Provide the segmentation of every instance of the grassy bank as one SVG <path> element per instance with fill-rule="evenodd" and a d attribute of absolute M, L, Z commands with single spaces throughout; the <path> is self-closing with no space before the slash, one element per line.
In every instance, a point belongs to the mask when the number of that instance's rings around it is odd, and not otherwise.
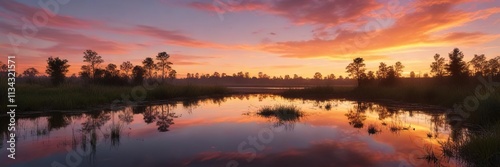
<path fill-rule="evenodd" d="M 144 87 L 120 86 L 109 86 L 91 85 L 87 86 L 73 85 L 66 85 L 58 87 L 51 87 L 36 85 L 16 85 L 18 110 L 24 111 L 41 110 L 57 110 L 80 109 L 86 109 L 100 105 L 110 104 L 115 100 L 123 100 L 123 97 L 128 97 L 130 101 L 134 101 L 133 94 L 137 97 L 145 97 L 144 100 L 161 100 L 175 98 L 188 98 L 202 96 L 218 95 L 227 94 L 228 90 L 226 88 L 217 86 L 201 86 L 187 85 L 183 86 L 171 85 L 161 85 L 153 89 L 147 90 L 145 95 L 144 93 Z"/>
<path fill-rule="evenodd" d="M 457 159 L 461 162 L 467 166 L 488 167 L 492 167 L 497 166 L 500 162 L 500 123 L 485 129 L 478 131 L 466 132 L 467 137 L 463 139 L 456 141 L 448 141 L 441 144 L 443 152 L 446 157 L 452 157 Z"/>

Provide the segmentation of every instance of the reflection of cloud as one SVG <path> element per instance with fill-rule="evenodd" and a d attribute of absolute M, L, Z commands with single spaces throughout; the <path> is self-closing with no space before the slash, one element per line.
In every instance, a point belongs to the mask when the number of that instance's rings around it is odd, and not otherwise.
<path fill-rule="evenodd" d="M 188 165 L 192 166 L 203 165 L 211 166 L 222 165 L 232 160 L 236 160 L 243 166 L 281 166 L 294 167 L 313 166 L 317 167 L 326 166 L 377 166 L 375 165 L 392 166 L 396 165 L 400 162 L 396 158 L 389 155 L 379 153 L 371 151 L 368 145 L 364 143 L 348 142 L 339 142 L 328 140 L 314 143 L 309 148 L 299 149 L 296 148 L 276 153 L 260 154 L 251 163 L 246 163 L 247 158 L 251 157 L 251 154 L 226 153 L 220 152 L 207 152 L 201 153 L 194 157 L 188 160 L 185 160 L 184 165 Z"/>

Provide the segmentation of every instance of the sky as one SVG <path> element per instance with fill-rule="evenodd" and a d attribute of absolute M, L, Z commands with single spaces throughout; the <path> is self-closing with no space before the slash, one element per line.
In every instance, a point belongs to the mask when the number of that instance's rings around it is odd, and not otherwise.
<path fill-rule="evenodd" d="M 345 68 L 356 57 L 364 58 L 368 70 L 376 71 L 380 62 L 391 64 L 400 61 L 406 66 L 404 75 L 409 75 L 410 71 L 420 74 L 429 73 L 434 54 L 438 53 L 446 57 L 456 46 L 462 50 L 468 62 L 476 54 L 485 54 L 489 59 L 500 55 L 500 0 L 494 0 L 331 0 L 147 0 L 143 1 L 131 0 L 1 0 L 0 5 L 0 61 L 7 63 L 7 55 L 16 55 L 16 71 L 20 73 L 31 66 L 44 73 L 47 58 L 51 56 L 67 59 L 70 65 L 68 75 L 79 72 L 83 63 L 83 52 L 89 48 L 95 51 L 105 59 L 102 68 L 109 63 L 120 64 L 125 61 L 130 61 L 137 66 L 147 57 L 154 57 L 160 52 L 166 52 L 171 55 L 171 61 L 180 78 L 189 73 L 211 74 L 215 72 L 231 74 L 246 70 L 255 76 L 260 71 L 272 76 L 280 76 L 297 74 L 306 77 L 312 77 L 315 72 L 347 76 Z"/>

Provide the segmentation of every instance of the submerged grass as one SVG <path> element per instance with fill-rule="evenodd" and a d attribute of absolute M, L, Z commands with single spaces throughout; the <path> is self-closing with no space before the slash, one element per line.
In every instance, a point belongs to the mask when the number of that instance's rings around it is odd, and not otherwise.
<path fill-rule="evenodd" d="M 202 96 L 219 95 L 225 94 L 229 92 L 226 88 L 218 86 L 203 86 L 185 85 L 181 86 L 177 85 L 161 85 L 153 89 L 148 91 L 147 90 L 145 95 L 143 89 L 138 89 L 131 86 L 111 86 L 91 85 L 87 86 L 73 85 L 65 85 L 57 87 L 51 87 L 36 85 L 16 85 L 16 94 L 18 109 L 22 111 L 37 110 L 55 110 L 78 109 L 87 109 L 91 106 L 109 104 L 116 100 L 121 100 L 125 97 L 132 101 L 134 96 L 139 97 L 144 97 L 144 100 L 161 100 L 173 98 L 186 98 Z"/>

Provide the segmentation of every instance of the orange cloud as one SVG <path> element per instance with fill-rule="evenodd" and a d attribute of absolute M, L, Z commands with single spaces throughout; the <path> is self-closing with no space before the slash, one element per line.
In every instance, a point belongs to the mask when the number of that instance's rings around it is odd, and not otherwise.
<path fill-rule="evenodd" d="M 500 10 L 496 8 L 491 8 L 476 12 L 469 12 L 453 9 L 461 2 L 451 1 L 441 1 L 438 3 L 424 3 L 426 7 L 417 9 L 401 17 L 391 26 L 385 29 L 380 25 L 380 21 L 370 22 L 366 24 L 365 31 L 353 30 L 341 30 L 337 31 L 337 36 L 333 39 L 314 39 L 303 41 L 295 41 L 279 42 L 272 44 L 263 45 L 262 49 L 269 52 L 278 54 L 284 57 L 309 58 L 316 57 L 328 57 L 337 59 L 352 58 L 351 56 L 368 55 L 366 58 L 370 59 L 369 55 L 378 54 L 392 50 L 406 49 L 420 47 L 430 47 L 448 45 L 484 43 L 498 38 L 498 35 L 492 35 L 481 33 L 457 32 L 445 35 L 435 35 L 436 32 L 463 25 L 474 20 L 487 18 L 493 14 L 500 13 Z M 423 5 L 421 0 L 412 5 L 417 7 Z M 369 26 L 379 26 L 379 30 L 372 30 Z"/>

